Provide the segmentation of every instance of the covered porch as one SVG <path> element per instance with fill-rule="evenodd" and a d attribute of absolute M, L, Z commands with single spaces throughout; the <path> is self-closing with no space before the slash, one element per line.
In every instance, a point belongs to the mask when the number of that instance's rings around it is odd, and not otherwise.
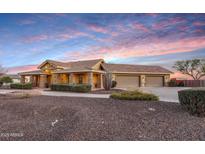
<path fill-rule="evenodd" d="M 45 73 L 40 71 L 33 71 L 31 72 L 27 72 L 19 74 L 21 77 L 21 83 L 32 83 L 33 87 L 44 88 L 49 88 L 51 84 L 89 84 L 91 85 L 93 90 L 96 89 L 102 89 L 103 87 L 103 76 L 104 72 L 102 71 L 85 71 L 71 72 L 57 71 L 50 74 Z"/>
<path fill-rule="evenodd" d="M 21 83 L 32 83 L 32 85 L 33 87 L 46 88 L 50 86 L 51 82 L 51 75 L 46 73 L 42 73 L 41 71 L 30 71 L 32 72 L 28 72 L 20 73 L 21 79 Z"/>
<path fill-rule="evenodd" d="M 89 84 L 91 85 L 93 90 L 96 89 L 102 89 L 103 87 L 103 76 L 104 72 L 99 71 L 93 72 L 94 71 L 90 72 L 57 72 L 52 74 L 52 81 L 50 81 L 54 84 Z"/>

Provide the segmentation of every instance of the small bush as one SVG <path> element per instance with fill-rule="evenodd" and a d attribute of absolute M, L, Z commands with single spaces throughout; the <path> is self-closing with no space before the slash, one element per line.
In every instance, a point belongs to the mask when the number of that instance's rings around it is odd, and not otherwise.
<path fill-rule="evenodd" d="M 90 92 L 91 90 L 91 85 L 87 84 L 52 84 L 51 86 L 51 90 L 56 91 L 64 91 L 79 92 L 85 92 L 83 93 L 87 92 Z"/>
<path fill-rule="evenodd" d="M 112 83 L 111 88 L 113 88 L 117 86 L 117 81 L 113 80 Z"/>
<path fill-rule="evenodd" d="M 17 83 L 15 84 L 11 84 L 10 87 L 12 89 L 32 89 L 32 84 L 30 83 L 20 84 L 22 83 Z"/>
<path fill-rule="evenodd" d="M 200 89 L 199 88 L 197 89 L 192 89 L 182 90 L 178 92 L 179 99 L 180 103 L 184 109 L 185 109 L 192 115 L 201 116 L 205 116 L 205 90 L 204 88 Z"/>
<path fill-rule="evenodd" d="M 153 94 L 145 93 L 138 91 L 129 91 L 125 92 L 115 93 L 111 94 L 111 96 L 110 97 L 115 99 L 126 100 L 142 100 L 153 101 L 157 101 L 159 100 L 158 96 L 157 96 Z"/>

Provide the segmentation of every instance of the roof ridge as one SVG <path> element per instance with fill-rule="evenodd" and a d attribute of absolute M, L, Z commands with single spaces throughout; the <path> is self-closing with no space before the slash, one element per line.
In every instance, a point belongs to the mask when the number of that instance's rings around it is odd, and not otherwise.
<path fill-rule="evenodd" d="M 126 64 L 118 63 L 120 64 L 112 63 L 105 63 L 103 64 L 114 65 L 124 65 L 137 66 L 146 66 L 150 67 L 151 66 L 156 67 L 160 67 L 162 66 L 154 65 L 148 65 L 134 64 Z"/>
<path fill-rule="evenodd" d="M 103 59 L 92 59 L 90 60 L 79 60 L 67 62 L 65 63 L 70 63 L 79 62 L 83 62 L 92 61 L 96 61 L 105 60 Z"/>

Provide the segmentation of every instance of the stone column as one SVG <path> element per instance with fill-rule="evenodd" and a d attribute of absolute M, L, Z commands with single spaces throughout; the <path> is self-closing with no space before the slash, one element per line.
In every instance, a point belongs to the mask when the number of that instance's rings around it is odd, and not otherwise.
<path fill-rule="evenodd" d="M 52 74 L 52 82 L 51 80 L 52 84 L 58 84 L 58 78 L 59 74 Z"/>
<path fill-rule="evenodd" d="M 112 74 L 112 81 L 116 81 L 116 75 L 114 74 Z"/>
<path fill-rule="evenodd" d="M 101 89 L 103 89 L 103 74 L 100 74 L 100 77 Z"/>
<path fill-rule="evenodd" d="M 24 84 L 25 82 L 25 76 L 22 75 L 21 78 L 21 83 Z"/>
<path fill-rule="evenodd" d="M 170 80 L 170 75 L 165 75 L 164 78 L 164 86 L 168 86 L 168 84 Z"/>
<path fill-rule="evenodd" d="M 45 88 L 46 86 L 47 80 L 47 76 L 45 75 L 40 75 L 40 82 L 39 87 L 41 88 Z"/>
<path fill-rule="evenodd" d="M 74 82 L 74 80 L 73 73 L 70 73 L 69 76 L 69 84 L 73 84 Z"/>
<path fill-rule="evenodd" d="M 32 85 L 33 87 L 34 85 L 34 76 L 31 75 L 30 78 L 30 82 Z"/>
<path fill-rule="evenodd" d="M 140 87 L 145 87 L 146 83 L 146 76 L 144 75 L 140 75 Z"/>
<path fill-rule="evenodd" d="M 89 72 L 88 75 L 88 84 L 92 85 L 91 86 L 91 90 L 93 87 L 93 72 Z"/>

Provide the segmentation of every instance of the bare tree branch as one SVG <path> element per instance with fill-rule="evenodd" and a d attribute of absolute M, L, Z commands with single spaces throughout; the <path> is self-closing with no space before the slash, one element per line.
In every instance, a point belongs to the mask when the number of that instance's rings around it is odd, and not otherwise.
<path fill-rule="evenodd" d="M 204 76 L 205 76 L 205 59 L 193 59 L 193 60 L 177 61 L 174 65 L 173 67 L 178 71 L 182 73 L 192 77 L 194 80 L 198 80 Z"/>

